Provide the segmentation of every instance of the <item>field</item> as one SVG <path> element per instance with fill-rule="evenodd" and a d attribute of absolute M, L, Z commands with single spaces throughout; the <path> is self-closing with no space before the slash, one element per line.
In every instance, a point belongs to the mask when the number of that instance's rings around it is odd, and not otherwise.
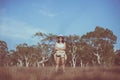
<path fill-rule="evenodd" d="M 74 69 L 75 68 L 67 67 L 65 72 L 63 73 L 62 71 L 56 72 L 55 73 L 55 68 L 53 67 L 46 67 L 42 68 L 30 67 L 29 68 L 23 67 L 0 67 L 0 80 L 120 80 L 120 67 L 90 67 L 82 68 L 78 67 Z"/>

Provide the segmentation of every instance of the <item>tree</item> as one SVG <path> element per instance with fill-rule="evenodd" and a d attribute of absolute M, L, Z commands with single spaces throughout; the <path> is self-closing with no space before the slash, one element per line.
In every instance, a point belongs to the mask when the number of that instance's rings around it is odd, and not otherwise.
<path fill-rule="evenodd" d="M 77 59 L 79 58 L 77 53 L 77 49 L 78 49 L 77 45 L 80 41 L 80 37 L 77 35 L 69 35 L 71 36 L 66 37 L 68 36 L 64 37 L 66 38 L 67 48 L 66 52 L 68 57 L 68 61 L 67 64 L 70 63 L 70 65 L 74 68 L 75 68 L 77 63 Z"/>
<path fill-rule="evenodd" d="M 38 62 L 38 64 L 42 64 L 44 68 L 45 63 L 47 63 L 47 64 L 51 64 L 51 62 L 53 62 L 53 59 L 49 59 L 52 58 L 53 56 L 50 55 L 54 54 L 54 44 L 55 44 L 56 38 L 57 36 L 50 33 L 49 34 L 45 34 L 46 33 L 38 32 L 34 35 L 35 37 L 39 37 L 40 40 L 40 43 L 38 43 L 38 46 L 41 51 L 41 54 L 43 54 L 41 55 L 42 60 Z M 52 61 L 51 61 L 52 60 Z"/>
<path fill-rule="evenodd" d="M 7 56 L 6 61 L 7 59 L 7 66 L 17 66 L 17 62 L 18 56 L 15 50 L 10 50 L 8 55 Z"/>
<path fill-rule="evenodd" d="M 77 47 L 78 47 L 77 52 L 79 57 L 77 61 L 77 64 L 81 66 L 82 67 L 84 67 L 90 65 L 94 65 L 95 63 L 96 56 L 95 58 L 93 54 L 94 48 L 93 47 L 84 42 L 80 42 Z"/>
<path fill-rule="evenodd" d="M 41 58 L 41 50 L 36 46 L 28 46 L 28 45 L 24 43 L 25 44 L 21 44 L 16 47 L 16 52 L 19 57 L 17 59 L 18 63 L 16 64 L 19 66 L 27 66 L 25 67 L 34 66 L 38 66 L 39 68 L 39 65 L 37 65 L 38 62 Z"/>
<path fill-rule="evenodd" d="M 6 60 L 5 60 L 8 53 L 8 49 L 7 44 L 5 41 L 1 41 L 0 39 L 0 66 L 5 66 Z"/>
<path fill-rule="evenodd" d="M 114 63 L 116 66 L 120 66 L 120 49 L 116 51 L 115 54 L 115 59 Z"/>
<path fill-rule="evenodd" d="M 116 42 L 117 38 L 113 33 L 113 32 L 108 29 L 100 28 L 102 27 L 97 26 L 95 29 L 95 31 L 87 33 L 87 34 L 82 36 L 81 39 L 82 37 L 81 41 L 83 42 L 87 42 L 86 43 L 94 48 L 94 52 L 93 53 L 95 57 L 96 55 L 96 60 L 99 65 L 102 64 L 109 65 L 107 64 L 112 64 L 114 60 L 113 58 L 114 56 L 114 51 L 113 46 Z"/>

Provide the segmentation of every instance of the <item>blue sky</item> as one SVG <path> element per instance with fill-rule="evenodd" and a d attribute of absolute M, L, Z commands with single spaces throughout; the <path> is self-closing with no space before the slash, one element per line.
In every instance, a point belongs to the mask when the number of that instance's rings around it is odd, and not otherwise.
<path fill-rule="evenodd" d="M 3 40 L 7 42 L 9 50 L 10 49 L 15 49 L 16 46 L 21 43 L 27 43 L 33 45 L 33 44 L 37 44 L 38 40 L 37 39 L 32 37 L 36 32 L 40 32 L 49 33 L 66 35 L 75 34 L 82 36 L 82 35 L 94 30 L 96 26 L 100 26 L 104 28 L 107 28 L 113 31 L 113 32 L 118 38 L 117 44 L 115 45 L 115 49 L 120 49 L 120 4 L 120 0 L 0 0 L 0 40 Z"/>

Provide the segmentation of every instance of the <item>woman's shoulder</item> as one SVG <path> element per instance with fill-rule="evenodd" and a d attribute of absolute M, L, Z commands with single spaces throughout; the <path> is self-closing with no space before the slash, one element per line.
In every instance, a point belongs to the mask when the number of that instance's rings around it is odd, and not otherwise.
<path fill-rule="evenodd" d="M 55 42 L 55 45 L 60 44 L 57 42 Z"/>

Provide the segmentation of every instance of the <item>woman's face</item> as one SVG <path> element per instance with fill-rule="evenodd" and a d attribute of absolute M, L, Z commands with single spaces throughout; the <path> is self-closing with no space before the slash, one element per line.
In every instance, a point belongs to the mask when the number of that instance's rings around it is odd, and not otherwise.
<path fill-rule="evenodd" d="M 60 37 L 58 38 L 61 43 L 63 39 L 62 38 L 62 37 Z"/>

